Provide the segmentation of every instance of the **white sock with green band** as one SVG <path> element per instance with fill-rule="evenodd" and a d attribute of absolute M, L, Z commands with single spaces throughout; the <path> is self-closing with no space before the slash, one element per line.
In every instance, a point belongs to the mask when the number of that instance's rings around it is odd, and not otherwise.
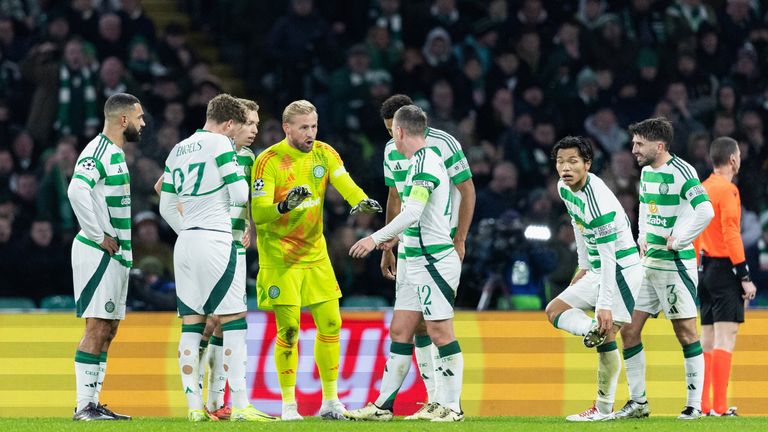
<path fill-rule="evenodd" d="M 613 409 L 617 384 L 621 368 L 621 358 L 618 351 L 616 342 L 612 341 L 596 347 L 599 359 L 597 375 L 598 381 L 598 390 L 595 405 L 599 412 L 603 414 L 610 414 Z"/>
<path fill-rule="evenodd" d="M 572 308 L 563 312 L 555 318 L 553 325 L 557 328 L 578 336 L 585 336 L 592 326 L 594 321 L 582 309 Z"/>
<path fill-rule="evenodd" d="M 415 352 L 418 366 L 421 377 L 424 382 L 426 389 L 428 398 L 428 402 L 435 402 L 435 379 L 434 375 L 435 371 L 434 362 L 434 355 L 433 351 L 437 351 L 428 335 L 415 336 Z"/>
<path fill-rule="evenodd" d="M 414 344 L 408 344 L 395 342 L 391 342 L 389 355 L 382 378 L 379 395 L 374 404 L 381 409 L 389 410 L 393 410 L 394 401 L 401 386 L 410 369 L 414 348 Z"/>
<path fill-rule="evenodd" d="M 94 402 L 94 395 L 99 381 L 100 355 L 89 353 L 77 350 L 74 358 L 75 367 L 77 406 L 77 412 L 86 407 L 89 403 Z"/>
<path fill-rule="evenodd" d="M 458 413 L 462 413 L 460 401 L 462 386 L 464 361 L 459 342 L 455 340 L 448 344 L 437 348 L 441 359 L 435 372 L 437 380 L 437 402 L 441 405 L 450 409 Z"/>
<path fill-rule="evenodd" d="M 200 410 L 204 407 L 199 386 L 199 348 L 205 326 L 205 322 L 197 324 L 182 324 L 182 331 L 179 343 L 179 363 L 183 388 L 187 401 L 189 410 Z"/>
<path fill-rule="evenodd" d="M 696 342 L 683 346 L 683 350 L 685 361 L 685 366 L 687 393 L 687 400 L 686 405 L 700 410 L 703 389 L 704 371 L 704 360 L 703 351 L 700 342 Z"/>
<path fill-rule="evenodd" d="M 643 403 L 647 403 L 646 390 L 646 381 L 645 377 L 646 367 L 646 363 L 645 352 L 642 343 L 635 346 L 623 349 L 623 354 L 627 380 L 629 389 L 629 398 L 636 402 Z"/>

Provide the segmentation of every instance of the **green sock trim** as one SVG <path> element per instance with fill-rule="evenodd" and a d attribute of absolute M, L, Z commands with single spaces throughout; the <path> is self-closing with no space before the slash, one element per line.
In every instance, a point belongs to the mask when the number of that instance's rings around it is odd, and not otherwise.
<path fill-rule="evenodd" d="M 200 343 L 200 349 L 204 349 L 208 347 L 209 341 L 203 339 Z"/>
<path fill-rule="evenodd" d="M 697 356 L 702 355 L 703 351 L 700 342 L 696 340 L 696 342 L 683 346 L 683 350 L 684 358 L 689 358 Z"/>
<path fill-rule="evenodd" d="M 563 311 L 557 315 L 553 321 L 553 325 L 554 327 L 559 329 L 558 324 L 559 320 L 561 316 L 565 311 Z"/>
<path fill-rule="evenodd" d="M 225 323 L 221 325 L 222 331 L 243 330 L 247 330 L 247 322 L 245 318 L 241 318 Z"/>
<path fill-rule="evenodd" d="M 205 323 L 199 323 L 195 324 L 182 324 L 182 332 L 192 332 L 202 334 L 204 333 L 205 325 Z"/>
<path fill-rule="evenodd" d="M 102 356 L 96 354 L 92 354 L 78 350 L 77 350 L 75 354 L 75 362 L 87 364 L 94 364 L 98 365 L 100 362 L 100 357 Z"/>
<path fill-rule="evenodd" d="M 410 356 L 414 353 L 414 344 L 409 344 L 396 342 L 392 341 L 390 347 L 390 353 L 401 355 Z"/>
<path fill-rule="evenodd" d="M 415 346 L 418 348 L 422 348 L 428 346 L 432 344 L 431 338 L 427 335 L 424 335 L 420 336 L 416 336 L 415 339 Z"/>
<path fill-rule="evenodd" d="M 461 349 L 459 344 L 457 340 L 454 341 L 446 345 L 438 347 L 439 357 L 441 358 L 456 354 L 461 353 Z"/>
<path fill-rule="evenodd" d="M 379 409 L 393 411 L 393 407 L 395 400 L 400 388 L 399 388 L 393 392 L 381 406 L 378 406 Z"/>
<path fill-rule="evenodd" d="M 107 362 L 107 352 L 101 352 L 99 359 L 100 362 Z"/>
<path fill-rule="evenodd" d="M 209 343 L 210 345 L 223 346 L 223 337 L 211 336 Z"/>
<path fill-rule="evenodd" d="M 613 342 L 604 343 L 604 344 L 597 347 L 597 352 L 600 353 L 608 352 L 612 351 L 617 350 L 617 345 L 615 341 L 611 341 Z"/>
<path fill-rule="evenodd" d="M 623 349 L 623 356 L 624 360 L 630 359 L 631 358 L 639 353 L 643 350 L 643 346 L 642 343 L 639 344 L 633 347 Z"/>

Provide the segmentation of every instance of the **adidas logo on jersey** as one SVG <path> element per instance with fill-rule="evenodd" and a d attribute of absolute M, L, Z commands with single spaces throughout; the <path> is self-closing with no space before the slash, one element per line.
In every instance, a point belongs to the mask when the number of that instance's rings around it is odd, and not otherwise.
<path fill-rule="evenodd" d="M 395 170 L 402 170 L 402 168 L 400 164 L 400 162 L 397 162 L 395 166 Z"/>

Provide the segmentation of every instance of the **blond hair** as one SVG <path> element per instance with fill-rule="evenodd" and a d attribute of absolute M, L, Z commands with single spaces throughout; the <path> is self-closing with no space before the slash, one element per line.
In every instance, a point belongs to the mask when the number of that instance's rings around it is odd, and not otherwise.
<path fill-rule="evenodd" d="M 293 117 L 297 115 L 303 115 L 310 114 L 317 111 L 316 110 L 315 106 L 310 102 L 306 100 L 300 100 L 290 103 L 284 110 L 282 116 L 282 123 L 290 123 Z"/>

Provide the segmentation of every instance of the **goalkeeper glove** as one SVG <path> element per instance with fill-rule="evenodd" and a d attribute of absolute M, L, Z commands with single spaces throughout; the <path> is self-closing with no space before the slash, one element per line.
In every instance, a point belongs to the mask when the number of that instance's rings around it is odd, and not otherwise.
<path fill-rule="evenodd" d="M 381 205 L 375 200 L 371 199 L 364 199 L 351 209 L 350 214 L 363 213 L 369 214 L 374 213 L 381 213 L 382 209 Z"/>
<path fill-rule="evenodd" d="M 284 214 L 294 209 L 300 205 L 304 200 L 312 195 L 311 191 L 305 186 L 297 186 L 290 189 L 284 201 L 280 202 L 277 206 L 278 211 L 282 214 Z"/>

